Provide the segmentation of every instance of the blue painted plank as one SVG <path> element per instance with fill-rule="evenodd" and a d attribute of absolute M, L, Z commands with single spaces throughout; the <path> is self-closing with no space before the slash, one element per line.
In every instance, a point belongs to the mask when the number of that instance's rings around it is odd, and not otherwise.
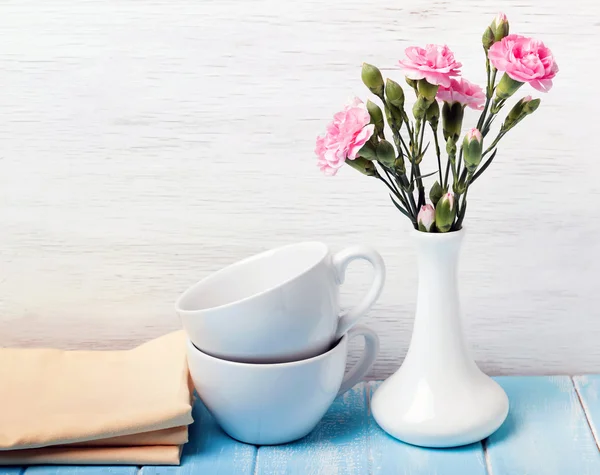
<path fill-rule="evenodd" d="M 600 454 L 594 440 L 571 379 L 567 376 L 533 377 L 506 377 L 496 378 L 509 397 L 510 407 L 508 418 L 498 431 L 488 438 L 486 444 L 487 455 L 494 475 L 540 474 L 547 475 L 600 475 Z"/>
<path fill-rule="evenodd" d="M 259 448 L 256 475 L 332 475 L 364 475 L 369 473 L 367 419 L 365 383 L 361 383 L 345 394 L 336 399 L 327 413 L 316 428 L 306 437 L 296 442 L 278 446 L 264 446 Z"/>
<path fill-rule="evenodd" d="M 4 467 L 0 466 L 0 475 L 20 475 L 24 472 L 24 468 L 20 467 Z"/>
<path fill-rule="evenodd" d="M 580 396 L 581 401 L 593 434 L 597 444 L 600 448 L 600 375 L 585 375 L 583 376 L 575 376 L 573 379 Z"/>
<path fill-rule="evenodd" d="M 125 466 L 81 466 L 67 465 L 63 466 L 57 465 L 41 465 L 37 466 L 31 466 L 25 470 L 25 475 L 136 475 L 139 471 L 137 467 Z"/>
<path fill-rule="evenodd" d="M 193 411 L 194 422 L 190 427 L 190 441 L 184 447 L 180 466 L 146 466 L 141 469 L 140 475 L 199 475 L 203 474 L 218 475 L 254 475 L 254 469 L 257 451 L 255 446 L 244 444 L 229 437 L 221 430 L 200 399 L 196 400 Z"/>
<path fill-rule="evenodd" d="M 369 416 L 369 434 L 372 468 L 373 475 L 461 475 L 487 475 L 482 445 L 478 443 L 454 449 L 432 449 L 413 446 L 401 442 L 390 436 L 381 429 L 373 418 Z M 369 401 L 380 382 L 371 382 L 368 388 Z"/>

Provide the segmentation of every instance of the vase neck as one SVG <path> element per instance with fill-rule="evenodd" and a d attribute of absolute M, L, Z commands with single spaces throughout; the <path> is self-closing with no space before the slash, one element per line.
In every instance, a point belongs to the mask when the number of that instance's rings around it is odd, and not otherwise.
<path fill-rule="evenodd" d="M 429 281 L 433 280 L 436 284 L 441 286 L 444 281 L 449 281 L 456 282 L 456 277 L 460 250 L 464 231 L 441 234 L 431 234 L 419 232 L 414 232 L 413 237 L 416 247 L 419 270 L 419 284 L 423 281 Z"/>
<path fill-rule="evenodd" d="M 458 259 L 464 231 L 443 234 L 430 234 L 417 232 L 413 234 L 417 252 L 419 270 L 417 306 L 412 338 L 408 357 L 416 357 L 427 361 L 434 365 L 444 364 L 444 366 L 453 365 L 459 367 L 468 366 L 472 363 L 463 338 L 457 282 Z"/>

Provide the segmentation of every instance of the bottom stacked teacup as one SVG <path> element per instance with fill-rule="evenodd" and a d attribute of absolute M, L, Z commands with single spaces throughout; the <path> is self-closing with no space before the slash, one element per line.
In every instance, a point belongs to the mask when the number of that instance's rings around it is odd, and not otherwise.
<path fill-rule="evenodd" d="M 313 429 L 325 414 L 337 395 L 343 394 L 361 380 L 371 367 L 378 354 L 379 342 L 377 335 L 367 327 L 357 325 L 351 329 L 327 351 L 311 358 L 281 363 L 248 363 L 221 359 L 202 352 L 188 338 L 187 349 L 189 370 L 198 394 L 217 422 L 228 435 L 242 442 L 257 445 L 270 445 L 286 443 L 304 437 Z M 349 340 L 357 336 L 363 336 L 365 340 L 363 354 L 357 363 L 345 374 Z"/>

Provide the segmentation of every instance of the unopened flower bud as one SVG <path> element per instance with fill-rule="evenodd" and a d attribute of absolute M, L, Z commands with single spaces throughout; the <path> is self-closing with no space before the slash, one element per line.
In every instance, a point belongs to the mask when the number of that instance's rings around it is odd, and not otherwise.
<path fill-rule="evenodd" d="M 494 44 L 495 40 L 495 36 L 490 26 L 488 26 L 484 32 L 482 36 L 482 44 L 484 48 L 486 51 Z"/>
<path fill-rule="evenodd" d="M 344 162 L 352 167 L 367 176 L 376 176 L 376 169 L 374 164 L 370 161 L 360 157 L 358 157 L 353 160 L 348 159 Z"/>
<path fill-rule="evenodd" d="M 448 232 L 451 228 L 456 214 L 454 198 L 454 193 L 448 192 L 441 197 L 435 208 L 435 221 L 437 229 L 441 232 Z"/>
<path fill-rule="evenodd" d="M 376 135 L 381 135 L 384 128 L 384 124 L 383 113 L 380 107 L 376 104 L 369 100 L 368 100 L 366 104 L 367 111 L 368 111 L 371 119 L 370 123 L 375 124 Z"/>
<path fill-rule="evenodd" d="M 524 105 L 523 109 L 526 114 L 530 114 L 536 111 L 539 106 L 541 102 L 540 98 L 531 100 L 531 96 L 529 96 L 528 95 L 529 99 Z"/>
<path fill-rule="evenodd" d="M 429 194 L 429 198 L 430 198 L 433 204 L 433 206 L 436 206 L 438 202 L 444 193 L 443 189 L 438 181 L 436 181 L 432 187 Z"/>
<path fill-rule="evenodd" d="M 368 160 L 374 160 L 376 157 L 376 153 L 375 146 L 370 142 L 372 141 L 367 141 L 360 150 L 359 150 L 357 155 Z"/>
<path fill-rule="evenodd" d="M 388 78 L 386 81 L 386 86 L 385 91 L 388 103 L 400 109 L 404 108 L 404 100 L 405 102 L 404 92 L 400 85 L 394 81 Z"/>
<path fill-rule="evenodd" d="M 524 97 L 516 103 L 513 107 L 509 112 L 507 116 L 506 122 L 519 120 L 522 116 L 524 112 L 524 107 L 526 103 L 532 100 L 532 97 L 529 95 Z"/>
<path fill-rule="evenodd" d="M 443 128 L 443 134 L 446 141 L 450 138 L 453 138 L 456 142 L 460 135 L 464 113 L 464 106 L 457 102 L 449 103 L 445 101 L 442 108 Z"/>
<path fill-rule="evenodd" d="M 477 128 L 473 128 L 466 133 L 463 142 L 463 157 L 468 173 L 474 173 L 481 161 L 482 157 L 482 144 L 483 138 L 481 133 Z"/>
<path fill-rule="evenodd" d="M 429 108 L 430 102 L 423 96 L 419 96 L 415 102 L 412 110 L 415 118 L 421 120 L 425 117 L 427 109 Z"/>
<path fill-rule="evenodd" d="M 430 232 L 430 231 L 435 223 L 435 211 L 434 207 L 430 204 L 422 205 L 417 216 L 418 227 L 419 231 L 426 232 Z"/>
<path fill-rule="evenodd" d="M 508 76 L 506 73 L 504 73 L 496 89 L 496 100 L 505 100 L 512 96 L 523 84 L 523 82 L 516 81 Z"/>
<path fill-rule="evenodd" d="M 394 148 L 392 144 L 386 140 L 381 140 L 378 145 L 376 151 L 377 161 L 383 165 L 388 168 L 393 168 L 396 160 L 396 154 Z"/>
<path fill-rule="evenodd" d="M 494 38 L 496 42 L 500 41 L 509 34 L 509 24 L 507 18 L 505 14 L 501 12 L 499 12 L 494 19 L 490 27 L 494 34 Z"/>
<path fill-rule="evenodd" d="M 525 117 L 534 112 L 538 108 L 540 103 L 540 99 L 534 99 L 530 96 L 526 96 L 517 102 L 510 111 L 507 116 L 502 126 L 502 130 L 507 131 L 514 127 L 518 123 Z"/>
<path fill-rule="evenodd" d="M 437 130 L 440 114 L 440 110 L 438 102 L 434 100 L 429 107 L 426 112 L 426 119 L 431 125 L 434 130 Z"/>
<path fill-rule="evenodd" d="M 369 89 L 372 93 L 382 98 L 384 86 L 383 78 L 379 69 L 376 67 L 367 63 L 363 63 L 361 74 L 362 81 Z"/>

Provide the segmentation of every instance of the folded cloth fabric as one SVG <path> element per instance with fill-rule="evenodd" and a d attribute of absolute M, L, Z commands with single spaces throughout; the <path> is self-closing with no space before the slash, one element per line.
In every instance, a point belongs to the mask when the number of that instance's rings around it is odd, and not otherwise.
<path fill-rule="evenodd" d="M 81 448 L 61 447 L 52 447 L 5 451 L 0 454 L 0 465 L 28 465 L 49 464 L 72 465 L 178 465 L 180 461 L 181 446 L 169 445 L 167 446 L 108 447 Z"/>
<path fill-rule="evenodd" d="M 127 351 L 66 351 L 47 349 L 0 349 L 0 465 L 11 463 L 95 463 L 170 464 L 179 462 L 180 445 L 187 440 L 187 427 L 192 421 L 192 385 L 188 374 L 184 333 L 180 331 L 169 334 Z"/>

